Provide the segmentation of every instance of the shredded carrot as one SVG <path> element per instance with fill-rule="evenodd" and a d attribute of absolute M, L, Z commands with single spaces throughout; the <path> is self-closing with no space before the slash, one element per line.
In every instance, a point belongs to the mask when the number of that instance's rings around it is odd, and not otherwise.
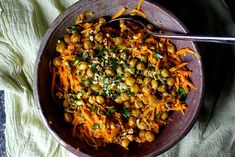
<path fill-rule="evenodd" d="M 141 7 L 143 3 L 143 0 L 140 0 L 137 7 L 137 10 L 141 10 Z"/>
<path fill-rule="evenodd" d="M 113 19 L 117 18 L 121 16 L 126 12 L 127 8 L 126 7 L 122 7 L 119 12 L 117 12 L 114 16 L 113 15 L 111 19 Z"/>
<path fill-rule="evenodd" d="M 147 18 L 147 15 L 143 12 L 140 10 L 134 9 L 132 10 L 130 15 L 135 16 L 133 15 L 137 15 L 135 14 L 142 16 L 143 18 Z"/>

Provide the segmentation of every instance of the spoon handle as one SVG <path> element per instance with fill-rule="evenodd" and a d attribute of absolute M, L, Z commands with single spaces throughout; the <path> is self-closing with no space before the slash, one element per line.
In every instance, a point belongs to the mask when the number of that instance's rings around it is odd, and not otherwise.
<path fill-rule="evenodd" d="M 155 37 L 166 38 L 170 39 L 183 40 L 199 42 L 211 42 L 216 43 L 231 44 L 235 44 L 235 37 L 224 37 L 208 36 L 197 36 L 180 34 L 174 35 L 176 34 L 169 35 L 171 34 L 161 34 L 155 33 L 148 31 L 148 33 L 149 33 L 155 36 Z"/>

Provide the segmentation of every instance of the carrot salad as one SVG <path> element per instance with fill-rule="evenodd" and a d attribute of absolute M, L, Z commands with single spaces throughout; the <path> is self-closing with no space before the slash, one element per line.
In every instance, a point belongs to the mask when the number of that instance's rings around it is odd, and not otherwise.
<path fill-rule="evenodd" d="M 170 115 L 175 111 L 184 113 L 187 107 L 185 103 L 185 99 L 190 90 L 196 88 L 189 78 L 192 72 L 186 67 L 188 63 L 183 61 L 180 56 L 193 51 L 188 48 L 177 50 L 174 44 L 167 39 L 162 39 L 156 38 L 146 33 L 141 26 L 134 22 L 120 21 L 118 27 L 110 26 L 107 24 L 108 20 L 102 17 L 95 21 L 89 22 L 84 22 L 87 16 L 95 16 L 90 11 L 78 16 L 76 23 L 73 27 L 67 29 L 67 33 L 62 39 L 58 41 L 56 47 L 57 55 L 52 61 L 52 71 L 51 92 L 52 96 L 63 104 L 64 108 L 64 119 L 73 126 L 72 133 L 74 137 L 78 137 L 89 145 L 96 148 L 103 146 L 109 143 L 115 143 L 120 145 L 127 149 L 129 144 L 134 141 L 140 143 L 153 141 L 158 133 L 160 128 L 171 121 Z M 139 6 L 130 13 L 136 13 L 145 16 L 144 12 L 140 10 L 143 1 L 140 1 Z M 127 9 L 123 8 L 111 19 L 121 16 Z M 146 27 L 151 30 L 155 29 L 153 25 L 149 23 Z"/>

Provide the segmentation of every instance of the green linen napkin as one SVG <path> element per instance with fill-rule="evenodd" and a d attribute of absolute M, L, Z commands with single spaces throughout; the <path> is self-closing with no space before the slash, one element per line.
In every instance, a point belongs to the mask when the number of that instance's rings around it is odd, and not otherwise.
<path fill-rule="evenodd" d="M 73 157 L 73 155 L 60 146 L 50 134 L 43 124 L 33 100 L 32 88 L 34 64 L 39 46 L 42 38 L 48 27 L 52 22 L 63 10 L 78 0 L 0 0 L 0 87 L 5 93 L 6 131 L 5 129 L 6 145 L 6 152 L 9 157 Z M 207 79 L 206 98 L 199 119 L 186 137 L 178 144 L 160 156 L 164 157 L 206 157 L 211 156 L 224 157 L 233 156 L 235 153 L 235 93 L 235 68 L 234 63 L 235 47 L 230 47 L 213 45 L 209 45 L 204 46 L 199 45 L 200 51 L 206 54 L 202 54 L 204 61 Z M 209 33 L 221 32 L 235 35 L 235 28 L 234 21 L 230 18 L 230 14 L 227 10 L 226 3 L 222 0 L 194 0 L 190 1 L 158 0 L 177 11 L 176 6 L 165 3 L 183 4 L 187 7 L 193 4 L 198 4 L 198 14 L 203 14 L 202 19 L 204 23 L 200 23 L 200 19 L 193 19 L 202 25 L 196 28 L 190 26 L 196 23 L 189 23 L 188 25 L 192 30 L 201 32 L 199 28 L 204 28 L 204 33 L 208 33 L 206 28 L 211 28 Z M 193 13 L 188 9 L 178 8 L 183 10 L 181 17 L 186 18 L 193 17 Z M 218 21 L 219 25 L 213 25 Z M 224 28 L 224 31 L 217 31 Z M 229 72 L 225 72 L 226 68 Z"/>

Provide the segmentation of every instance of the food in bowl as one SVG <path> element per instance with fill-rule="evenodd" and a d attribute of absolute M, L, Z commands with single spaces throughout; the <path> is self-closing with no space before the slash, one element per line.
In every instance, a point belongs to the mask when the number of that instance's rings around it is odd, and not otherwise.
<path fill-rule="evenodd" d="M 187 63 L 182 61 L 180 55 L 193 51 L 187 48 L 178 50 L 170 40 L 156 38 L 146 33 L 142 27 L 134 22 L 126 22 L 121 20 L 118 26 L 107 24 L 109 19 L 102 17 L 97 20 L 88 22 L 84 22 L 85 16 L 94 16 L 90 11 L 78 16 L 76 23 L 73 27 L 67 29 L 67 33 L 64 38 L 58 41 L 56 48 L 57 53 L 55 58 L 51 62 L 52 71 L 51 93 L 55 99 L 58 99 L 64 107 L 64 117 L 65 121 L 73 125 L 72 133 L 74 137 L 78 137 L 89 145 L 96 148 L 103 146 L 109 143 L 115 143 L 120 145 L 127 149 L 129 144 L 134 141 L 139 143 L 148 142 L 152 142 L 156 137 L 161 127 L 167 124 L 173 119 L 169 118 L 173 111 L 181 111 L 183 114 L 187 106 L 184 101 L 190 89 L 197 89 L 191 82 L 189 78 L 192 72 L 186 67 Z M 146 28 L 153 30 L 154 26 L 149 23 Z"/>

